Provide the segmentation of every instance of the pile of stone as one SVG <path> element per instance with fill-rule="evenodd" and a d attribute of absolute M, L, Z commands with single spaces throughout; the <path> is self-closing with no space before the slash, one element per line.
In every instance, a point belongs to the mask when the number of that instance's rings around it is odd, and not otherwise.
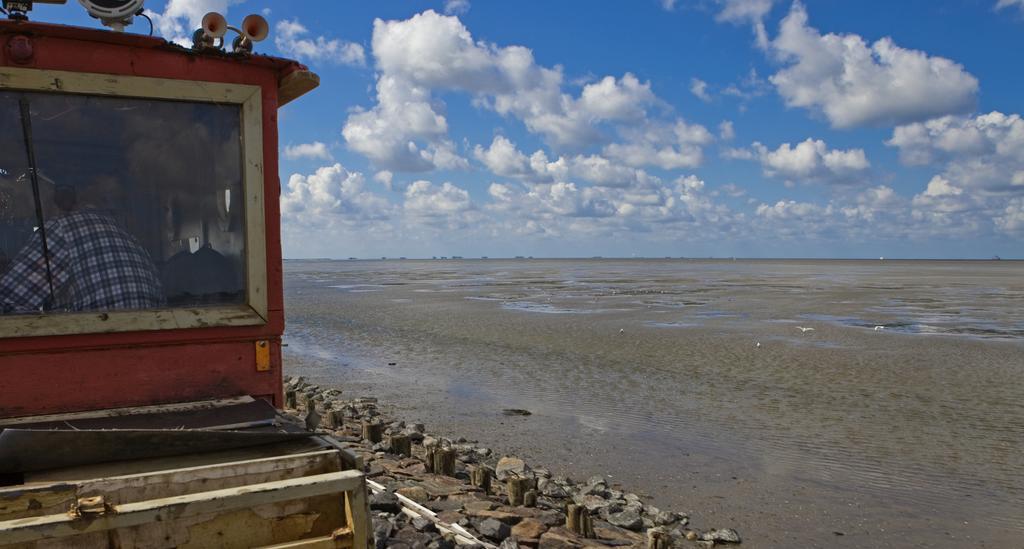
<path fill-rule="evenodd" d="M 370 505 L 377 548 L 424 549 L 450 549 L 457 544 L 505 549 L 528 548 L 554 549 L 590 547 L 705 547 L 742 541 L 733 529 L 698 530 L 689 526 L 689 517 L 644 503 L 640 496 L 611 487 L 605 477 L 595 476 L 580 483 L 528 464 L 514 456 L 501 456 L 464 438 L 452 439 L 427 433 L 424 424 L 409 424 L 382 415 L 376 398 L 342 399 L 340 390 L 310 384 L 301 377 L 285 377 L 286 403 L 308 428 L 326 431 L 361 459 L 371 488 Z"/>

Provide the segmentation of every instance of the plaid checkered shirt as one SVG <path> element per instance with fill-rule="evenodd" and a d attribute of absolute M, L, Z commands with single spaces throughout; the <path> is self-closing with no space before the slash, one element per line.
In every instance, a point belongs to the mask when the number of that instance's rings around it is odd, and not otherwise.
<path fill-rule="evenodd" d="M 130 309 L 143 309 L 162 306 L 165 302 L 160 281 L 152 260 L 136 239 L 120 228 L 114 219 L 97 211 L 77 211 L 47 222 L 46 229 L 54 294 L 51 300 L 41 236 L 38 231 L 13 260 L 10 268 L 0 281 L 0 308 L 3 312 L 31 313 L 45 310 L 68 311 L 84 311 Z"/>

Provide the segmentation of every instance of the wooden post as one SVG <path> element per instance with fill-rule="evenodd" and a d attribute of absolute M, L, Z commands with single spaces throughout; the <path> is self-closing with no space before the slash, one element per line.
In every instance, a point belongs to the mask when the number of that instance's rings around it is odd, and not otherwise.
<path fill-rule="evenodd" d="M 294 390 L 290 390 L 285 393 L 285 407 L 289 409 L 297 409 L 298 406 L 297 401 L 297 395 Z"/>
<path fill-rule="evenodd" d="M 523 505 L 525 493 L 533 488 L 533 480 L 528 478 L 510 477 L 507 481 L 507 493 L 510 505 L 514 506 Z"/>
<path fill-rule="evenodd" d="M 362 424 L 362 438 L 374 444 L 381 442 L 383 433 L 383 424 L 375 422 L 365 421 Z"/>
<path fill-rule="evenodd" d="M 523 506 L 528 507 L 536 507 L 538 494 L 536 490 L 530 489 L 525 492 L 523 496 Z"/>
<path fill-rule="evenodd" d="M 483 490 L 485 494 L 489 493 L 491 488 L 492 470 L 488 467 L 484 466 L 480 466 L 472 470 L 471 475 L 471 481 L 472 485 L 479 487 Z"/>
<path fill-rule="evenodd" d="M 327 419 L 327 426 L 332 429 L 338 430 L 344 427 L 344 416 L 343 411 L 331 409 L 325 412 Z"/>
<path fill-rule="evenodd" d="M 436 449 L 433 454 L 433 473 L 439 475 L 454 476 L 455 470 L 455 460 L 456 454 L 455 450 L 449 448 L 447 449 Z"/>
<path fill-rule="evenodd" d="M 647 549 L 669 549 L 671 546 L 671 536 L 662 528 L 651 528 L 646 531 L 647 545 Z"/>
<path fill-rule="evenodd" d="M 425 464 L 425 468 L 427 473 L 434 473 L 435 448 L 431 447 L 427 449 L 426 447 L 424 460 Z"/>
<path fill-rule="evenodd" d="M 411 457 L 411 442 L 408 436 L 404 435 L 392 435 L 390 438 L 390 442 L 391 452 L 397 455 L 405 457 Z"/>
<path fill-rule="evenodd" d="M 568 504 L 566 508 L 566 524 L 568 529 L 585 538 L 591 538 L 595 537 L 591 517 L 586 507 L 574 504 Z"/>

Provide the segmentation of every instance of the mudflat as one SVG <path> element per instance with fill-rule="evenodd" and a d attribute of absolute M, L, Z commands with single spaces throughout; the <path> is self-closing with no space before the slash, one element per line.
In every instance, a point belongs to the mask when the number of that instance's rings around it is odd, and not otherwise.
<path fill-rule="evenodd" d="M 432 430 L 470 438 L 576 478 L 605 473 L 663 508 L 686 511 L 704 526 L 737 526 L 749 547 L 936 547 L 940 546 L 1019 547 L 1024 535 L 1024 262 L 840 261 L 524 260 L 435 261 L 286 261 L 286 373 L 390 402 L 404 419 L 427 422 Z M 530 416 L 505 416 L 507 408 L 530 410 Z"/>

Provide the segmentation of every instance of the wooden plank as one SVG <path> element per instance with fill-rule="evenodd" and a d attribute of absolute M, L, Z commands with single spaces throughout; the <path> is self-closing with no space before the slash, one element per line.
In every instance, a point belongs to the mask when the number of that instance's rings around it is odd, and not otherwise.
<path fill-rule="evenodd" d="M 0 89 L 12 89 L 140 98 L 154 98 L 170 100 L 209 102 L 242 104 L 254 94 L 260 95 L 260 86 L 131 76 L 9 67 L 0 67 Z"/>
<path fill-rule="evenodd" d="M 211 491 L 114 506 L 111 512 L 85 520 L 65 514 L 22 519 L 0 522 L 0 538 L 7 544 L 28 543 L 116 529 L 129 528 L 153 522 L 165 523 L 206 514 L 216 514 L 247 509 L 266 504 L 355 491 L 365 494 L 363 473 L 355 471 L 339 472 Z"/>
<path fill-rule="evenodd" d="M 347 525 L 353 530 L 352 545 L 353 549 L 368 549 L 375 546 L 372 537 L 373 528 L 369 512 L 369 507 L 367 495 L 365 488 L 345 492 L 345 508 Z"/>
<path fill-rule="evenodd" d="M 26 314 L 0 317 L 0 338 L 66 335 L 89 333 L 111 333 L 168 329 L 180 329 L 222 326 L 249 326 L 265 324 L 265 319 L 254 308 L 247 305 L 217 306 L 187 309 L 172 309 L 154 310 L 69 313 L 42 315 Z"/>
<path fill-rule="evenodd" d="M 278 101 L 279 107 L 285 105 L 318 87 L 320 83 L 320 77 L 316 74 L 307 70 L 298 70 L 287 75 L 280 80 L 278 90 Z"/>
<path fill-rule="evenodd" d="M 254 484 L 260 484 L 281 480 L 336 472 L 341 470 L 340 458 L 336 450 L 328 450 L 295 455 L 274 457 L 163 471 L 105 478 L 81 482 L 78 497 L 104 496 L 107 503 L 115 505 L 176 496 L 203 491 L 217 490 Z"/>
<path fill-rule="evenodd" d="M 256 400 L 252 397 L 247 395 L 232 398 L 143 406 L 107 409 L 81 412 L 6 418 L 0 419 L 0 427 L 8 427 L 16 425 L 65 421 L 149 414 L 181 412 L 200 409 L 224 407 L 250 403 Z"/>
<path fill-rule="evenodd" d="M 336 549 L 349 548 L 353 547 L 352 542 L 353 536 L 350 529 L 345 532 L 337 532 L 331 536 L 324 536 L 300 540 L 269 546 L 264 546 L 258 549 Z"/>
<path fill-rule="evenodd" d="M 317 436 L 302 440 L 233 450 L 138 460 L 99 464 L 26 474 L 24 483 L 35 485 L 63 482 L 79 482 L 94 479 L 137 474 L 144 474 L 159 471 L 205 466 L 225 463 L 307 453 L 331 448 L 321 443 Z"/>
<path fill-rule="evenodd" d="M 0 521 L 4 521 L 22 518 L 34 517 L 65 512 L 77 501 L 77 488 L 75 484 L 60 483 L 50 485 L 34 487 L 17 487 L 0 489 Z"/>
<path fill-rule="evenodd" d="M 266 322 L 268 318 L 268 295 L 266 237 L 266 227 L 264 193 L 264 144 L 262 110 L 262 97 L 260 93 L 254 93 L 242 103 L 241 120 L 242 124 L 241 133 L 243 153 L 243 190 L 245 201 L 243 211 L 245 226 L 246 250 L 245 248 L 247 305 Z M 278 223 L 276 219 L 270 223 Z"/>

